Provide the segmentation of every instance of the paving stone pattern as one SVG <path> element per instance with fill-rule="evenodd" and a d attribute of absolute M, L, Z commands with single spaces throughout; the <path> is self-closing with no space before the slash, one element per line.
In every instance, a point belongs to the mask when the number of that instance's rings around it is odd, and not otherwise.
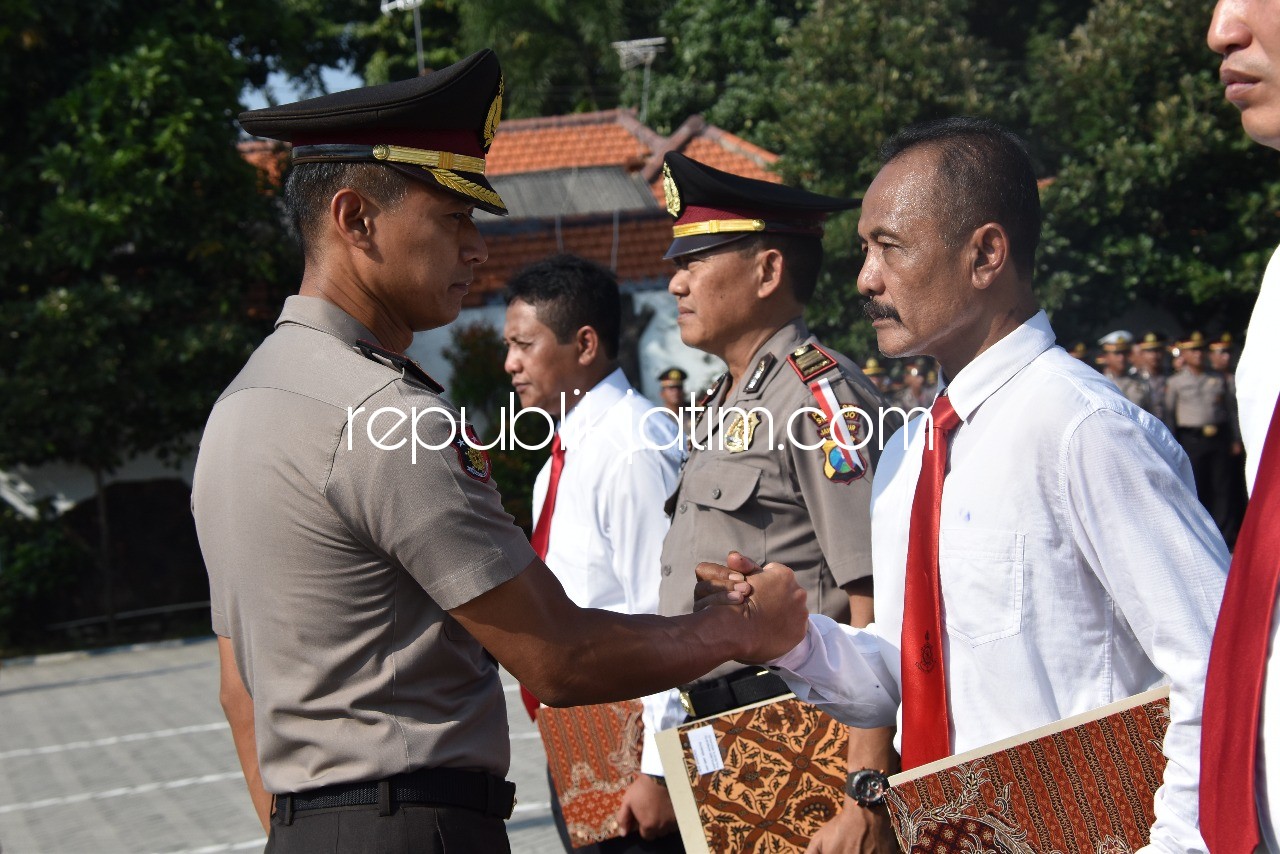
<path fill-rule="evenodd" d="M 211 637 L 93 654 L 77 653 L 4 663 L 0 668 L 0 853 L 5 854 L 133 854 L 137 852 L 182 852 L 186 854 L 261 850 L 266 843 L 244 788 L 230 733 L 217 700 L 217 647 Z M 549 814 L 543 747 L 519 700 L 514 680 L 504 672 L 512 741 L 511 779 L 518 785 L 518 805 L 508 827 L 513 853 L 550 854 L 562 851 Z"/>

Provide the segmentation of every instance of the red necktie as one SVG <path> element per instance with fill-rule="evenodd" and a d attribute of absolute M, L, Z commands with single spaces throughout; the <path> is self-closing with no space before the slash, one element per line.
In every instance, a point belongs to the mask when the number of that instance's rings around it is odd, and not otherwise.
<path fill-rule="evenodd" d="M 910 519 L 901 645 L 902 747 L 902 767 L 904 771 L 951 755 L 948 708 L 942 650 L 943 625 L 939 570 L 939 525 L 943 484 L 948 457 L 948 438 L 960 420 L 946 395 L 941 395 L 934 403 L 924 451 Z"/>
<path fill-rule="evenodd" d="M 537 522 L 530 540 L 531 545 L 539 557 L 545 561 L 548 549 L 549 537 L 560 477 L 563 469 L 565 453 L 557 431 L 553 439 L 550 476 L 547 490 Z M 535 719 L 540 702 L 529 690 L 521 685 L 521 698 L 531 719 Z"/>
<path fill-rule="evenodd" d="M 1260 842 L 1255 781 L 1259 715 L 1265 678 L 1270 633 L 1280 571 L 1280 403 L 1278 399 L 1267 434 L 1254 487 L 1235 548 L 1212 645 L 1205 688 L 1202 728 L 1200 787 L 1200 822 L 1202 834 L 1212 854 L 1250 854 Z"/>

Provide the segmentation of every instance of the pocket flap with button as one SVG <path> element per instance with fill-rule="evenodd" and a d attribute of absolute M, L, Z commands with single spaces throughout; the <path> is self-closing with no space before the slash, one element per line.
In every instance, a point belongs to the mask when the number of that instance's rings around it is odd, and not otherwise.
<path fill-rule="evenodd" d="M 753 495 L 761 476 L 760 470 L 744 464 L 714 461 L 698 468 L 695 476 L 686 478 L 681 490 L 681 497 L 701 506 L 726 511 L 735 511 L 742 507 Z"/>

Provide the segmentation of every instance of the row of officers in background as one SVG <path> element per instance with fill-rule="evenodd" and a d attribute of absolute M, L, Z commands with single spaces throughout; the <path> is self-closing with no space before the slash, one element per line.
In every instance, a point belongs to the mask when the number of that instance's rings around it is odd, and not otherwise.
<path fill-rule="evenodd" d="M 1163 421 L 1181 444 L 1190 459 L 1200 501 L 1212 515 L 1229 546 L 1233 545 L 1243 518 L 1246 501 L 1244 462 L 1236 403 L 1232 337 L 1229 332 L 1211 339 L 1198 331 L 1171 341 L 1156 332 L 1147 332 L 1139 339 L 1126 330 L 1116 330 L 1100 338 L 1094 351 L 1081 341 L 1068 351 L 1081 361 L 1091 361 L 1128 399 Z M 915 360 L 905 363 L 896 377 L 877 358 L 868 358 L 863 369 L 890 402 L 905 409 L 930 406 L 937 391 L 937 371 L 931 360 Z"/>
<path fill-rule="evenodd" d="M 1128 399 L 1163 421 L 1185 450 L 1191 462 L 1199 498 L 1214 519 L 1229 546 L 1234 546 L 1246 505 L 1244 462 L 1236 402 L 1232 336 L 1228 332 L 1210 340 L 1199 330 L 1172 342 L 1157 332 L 1146 332 L 1140 340 L 1126 330 L 1116 330 L 1100 338 L 1094 351 L 1081 341 L 1068 350 L 1080 361 L 1091 361 Z M 938 390 L 938 371 L 932 359 L 922 358 L 888 364 L 872 356 L 861 367 L 889 404 L 907 410 L 931 407 Z M 676 367 L 660 374 L 663 402 L 674 410 L 689 403 L 683 391 L 687 374 Z"/>

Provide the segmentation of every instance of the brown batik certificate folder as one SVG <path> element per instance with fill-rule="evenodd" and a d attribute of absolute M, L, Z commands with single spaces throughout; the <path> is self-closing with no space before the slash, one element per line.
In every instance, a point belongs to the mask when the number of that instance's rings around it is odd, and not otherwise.
<path fill-rule="evenodd" d="M 847 776 L 847 728 L 829 716 L 789 694 L 659 732 L 655 737 L 687 854 L 723 854 L 804 851 L 814 833 L 841 809 L 844 799 L 843 786 Z"/>
<path fill-rule="evenodd" d="M 627 789 L 639 771 L 643 731 L 641 701 L 633 701 L 564 708 L 541 707 L 536 718 L 547 755 L 549 768 L 573 847 L 581 847 L 621 835 L 615 817 Z"/>
<path fill-rule="evenodd" d="M 903 852 L 998 852 L 1002 854 L 1040 854 L 1044 852 L 1119 854 L 1136 850 L 1148 843 L 1155 792 L 1161 784 L 1166 761 L 1161 749 L 1169 722 L 1169 688 L 1162 687 L 966 753 L 960 754 L 891 777 L 886 799 Z"/>

